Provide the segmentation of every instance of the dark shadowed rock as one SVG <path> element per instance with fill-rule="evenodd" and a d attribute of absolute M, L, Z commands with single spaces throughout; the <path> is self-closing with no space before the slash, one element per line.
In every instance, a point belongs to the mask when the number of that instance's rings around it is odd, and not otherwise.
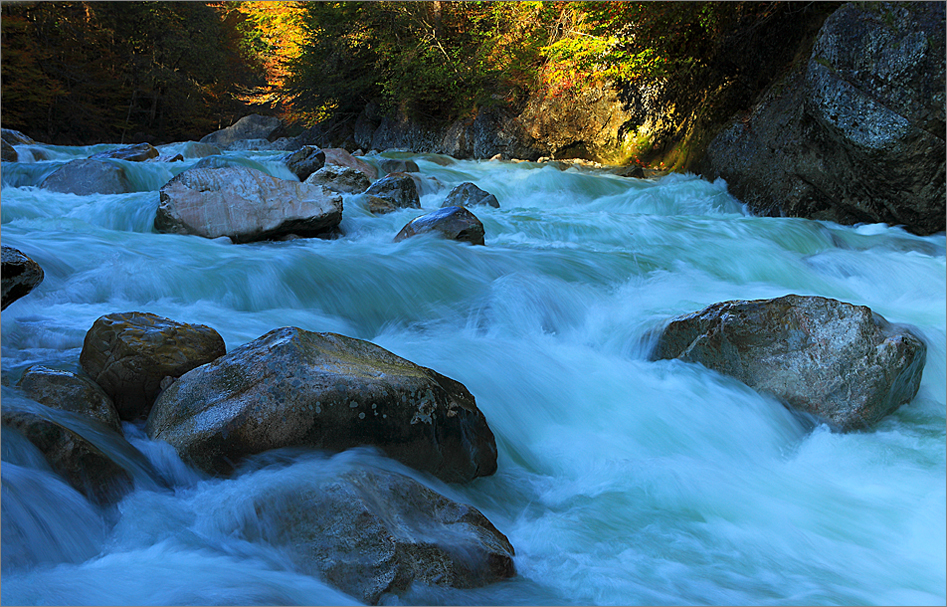
<path fill-rule="evenodd" d="M 224 148 L 228 148 L 241 141 L 257 139 L 272 141 L 277 139 L 284 134 L 284 127 L 282 121 L 276 117 L 253 114 L 243 117 L 230 126 L 207 135 L 200 139 L 200 143 L 212 144 Z"/>
<path fill-rule="evenodd" d="M 34 411 L 11 407 L 4 403 L 0 416 L 4 425 L 16 429 L 42 453 L 53 470 L 59 474 L 74 488 L 95 503 L 102 505 L 112 503 L 131 488 L 133 483 L 132 476 L 91 442 L 76 432 Z"/>
<path fill-rule="evenodd" d="M 283 161 L 292 173 L 301 181 L 305 181 L 310 175 L 324 166 L 325 162 L 325 153 L 316 146 L 306 145 L 286 156 Z"/>
<path fill-rule="evenodd" d="M 454 187 L 449 193 L 441 206 L 443 207 L 456 206 L 463 207 L 480 205 L 484 205 L 499 208 L 499 202 L 495 196 L 481 189 L 471 182 L 464 182 Z"/>
<path fill-rule="evenodd" d="M 32 138 L 19 131 L 11 129 L 2 128 L 0 131 L 0 140 L 11 145 L 31 145 L 36 143 Z"/>
<path fill-rule="evenodd" d="M 419 217 L 408 223 L 395 237 L 395 241 L 400 241 L 418 234 L 429 233 L 437 234 L 449 239 L 467 242 L 476 245 L 484 245 L 484 227 L 477 217 L 463 207 L 454 206 L 443 208 Z"/>
<path fill-rule="evenodd" d="M 0 259 L 0 284 L 2 284 L 2 309 L 6 309 L 8 305 L 27 294 L 44 279 L 44 273 L 41 267 L 32 259 L 15 248 L 2 245 L 2 259 Z"/>
<path fill-rule="evenodd" d="M 365 195 L 364 198 L 366 206 L 371 213 L 376 214 L 384 214 L 396 211 L 398 208 L 390 200 L 371 195 Z"/>
<path fill-rule="evenodd" d="M 7 162 L 16 162 L 18 159 L 18 155 L 13 146 L 5 140 L 0 140 L 0 161 Z"/>
<path fill-rule="evenodd" d="M 397 172 L 419 172 L 419 168 L 416 162 L 408 159 L 382 158 L 379 161 L 379 166 L 382 172 L 386 174 Z"/>
<path fill-rule="evenodd" d="M 734 301 L 715 304 L 702 311 L 673 320 L 663 331 L 652 357 L 658 359 L 678 358 L 685 361 L 700 363 L 711 369 L 736 378 L 758 391 L 772 394 L 793 408 L 813 415 L 842 430 L 865 429 L 916 396 L 926 357 L 926 345 L 906 328 L 894 326 L 868 308 L 824 298 L 789 295 L 773 300 Z"/>
<path fill-rule="evenodd" d="M 132 185 L 128 179 L 124 167 L 107 159 L 84 159 L 70 161 L 55 171 L 43 180 L 39 187 L 56 192 L 80 195 L 103 194 L 121 194 L 133 191 Z"/>
<path fill-rule="evenodd" d="M 262 490 L 251 498 L 253 516 L 240 521 L 239 534 L 254 542 L 264 541 L 288 552 L 297 567 L 368 604 L 377 604 L 384 594 L 397 594 L 406 590 L 412 582 L 458 588 L 478 587 L 515 576 L 514 549 L 506 537 L 477 509 L 446 498 L 404 475 L 379 469 L 356 469 L 330 474 L 309 473 L 294 466 L 292 479 L 287 478 L 290 471 L 267 475 Z"/>
<path fill-rule="evenodd" d="M 308 176 L 304 183 L 315 185 L 322 185 L 334 192 L 356 194 L 364 192 L 370 185 L 369 179 L 361 172 L 353 168 L 336 165 L 326 165 Z"/>
<path fill-rule="evenodd" d="M 496 472 L 496 448 L 494 437 L 472 396 L 462 384 L 397 356 L 372 343 L 331 333 L 313 333 L 290 326 L 272 331 L 218 359 L 186 374 L 160 394 L 146 425 L 149 437 L 170 443 L 185 460 L 206 471 L 226 474 L 244 457 L 280 447 L 303 447 L 342 450 L 361 445 L 375 445 L 397 461 L 455 483 Z"/>
<path fill-rule="evenodd" d="M 89 156 L 94 159 L 110 158 L 129 161 L 145 161 L 159 156 L 159 151 L 154 147 L 146 142 L 134 145 L 125 147 L 114 150 L 102 152 Z"/>
<path fill-rule="evenodd" d="M 373 183 L 364 193 L 389 200 L 396 208 L 420 208 L 420 198 L 416 183 L 412 177 L 404 173 L 392 173 Z"/>
<path fill-rule="evenodd" d="M 74 412 L 98 420 L 118 433 L 122 433 L 121 422 L 111 399 L 99 386 L 90 379 L 68 371 L 53 369 L 40 365 L 32 365 L 25 370 L 18 383 L 18 387 L 30 398 L 49 407 Z"/>
<path fill-rule="evenodd" d="M 276 238 L 283 235 L 315 236 L 330 232 L 339 225 L 342 215 L 342 197 L 320 186 L 275 178 L 255 169 L 243 167 L 225 167 L 221 168 L 193 168 L 183 172 L 160 189 L 160 201 L 154 223 L 157 232 L 198 235 L 207 238 L 227 237 L 238 243 Z"/>
<path fill-rule="evenodd" d="M 938 2 L 846 4 L 826 20 L 807 63 L 769 91 L 750 114 L 734 121 L 711 142 L 700 170 L 708 178 L 724 177 L 732 194 L 762 215 L 807 217 L 848 224 L 881 222 L 901 225 L 918 234 L 930 234 L 945 230 L 947 187 L 945 180 L 945 46 L 944 3 Z"/>
<path fill-rule="evenodd" d="M 166 377 L 175 378 L 198 366 L 213 360 L 225 354 L 224 341 L 215 330 L 204 325 L 181 323 L 149 313 L 129 312 L 103 316 L 97 319 L 85 336 L 80 358 L 81 367 L 112 399 L 121 419 L 133 421 L 147 415 Z"/>

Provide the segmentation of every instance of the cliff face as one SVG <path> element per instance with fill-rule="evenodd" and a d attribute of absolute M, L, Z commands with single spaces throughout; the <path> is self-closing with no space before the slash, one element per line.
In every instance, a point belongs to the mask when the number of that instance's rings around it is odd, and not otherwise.
<path fill-rule="evenodd" d="M 749 114 L 738 117 L 711 142 L 700 171 L 709 178 L 724 177 L 731 192 L 759 214 L 823 219 L 849 224 L 863 222 L 896 224 L 922 235 L 945 230 L 945 65 L 944 2 L 924 3 L 883 3 L 867 7 L 848 3 L 826 20 L 809 58 L 765 95 Z"/>
<path fill-rule="evenodd" d="M 661 81 L 622 89 L 604 87 L 554 99 L 537 94 L 516 112 L 501 108 L 480 111 L 475 117 L 436 127 L 424 126 L 403 117 L 385 117 L 375 105 L 367 107 L 354 123 L 317 127 L 304 135 L 305 143 L 382 150 L 392 148 L 437 152 L 463 158 L 581 158 L 615 164 L 637 162 L 663 168 L 697 172 L 711 179 L 724 177 L 732 193 L 759 214 L 826 219 L 842 223 L 879 222 L 901 225 L 918 234 L 931 234 L 945 228 L 944 155 L 945 151 L 944 2 L 912 3 L 845 4 L 828 17 L 808 13 L 792 26 L 768 25 L 771 31 L 752 40 L 738 39 L 729 59 L 703 73 L 690 73 L 687 81 Z"/>

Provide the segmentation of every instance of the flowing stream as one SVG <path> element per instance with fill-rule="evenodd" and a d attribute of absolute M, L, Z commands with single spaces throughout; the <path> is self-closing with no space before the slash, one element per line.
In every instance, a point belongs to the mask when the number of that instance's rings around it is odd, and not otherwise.
<path fill-rule="evenodd" d="M 215 328 L 231 349 L 286 325 L 362 338 L 462 382 L 472 393 L 497 438 L 499 471 L 466 485 L 449 485 L 415 472 L 428 487 L 479 508 L 516 547 L 517 578 L 475 590 L 414 586 L 407 595 L 383 597 L 388 604 L 945 604 L 945 475 L 945 340 L 945 235 L 919 237 L 889 225 L 845 226 L 803 219 L 754 217 L 718 183 L 678 174 L 645 181 L 533 163 L 458 161 L 435 155 L 412 155 L 426 180 L 421 207 L 434 211 L 452 186 L 468 180 L 498 197 L 501 208 L 473 207 L 486 228 L 486 247 L 422 236 L 395 243 L 392 236 L 422 211 L 408 209 L 375 217 L 359 195 L 344 196 L 343 237 L 234 245 L 198 237 L 158 234 L 152 228 L 161 185 L 199 159 L 170 163 L 124 163 L 138 192 L 121 195 L 78 196 L 41 190 L 35 185 L 63 162 L 119 146 L 65 147 L 39 145 L 17 149 L 45 160 L 2 165 L 2 242 L 31 256 L 45 271 L 44 283 L 2 312 L 2 404 L 29 406 L 15 384 L 32 363 L 76 371 L 84 335 L 99 316 L 139 310 Z M 235 536 L 234 521 L 246 516 L 247 496 L 264 489 L 277 473 L 290 478 L 338 465 L 385 465 L 378 454 L 361 448 L 340 454 L 299 453 L 226 480 L 209 478 L 183 465 L 168 445 L 147 440 L 142 428 L 126 423 L 137 488 L 111 509 L 96 508 L 53 474 L 34 447 L 10 429 L 2 436 L 2 600 L 3 604 L 348 604 L 354 600 L 294 568 L 277 548 Z M 870 431 L 839 434 L 793 414 L 775 400 L 697 365 L 647 359 L 657 331 L 671 318 L 723 300 L 779 297 L 791 293 L 824 296 L 868 306 L 892 322 L 913 325 L 929 346 L 919 395 Z M 229 160 L 293 179 L 273 151 L 228 152 Z M 190 152 L 187 144 L 171 144 L 161 153 Z"/>

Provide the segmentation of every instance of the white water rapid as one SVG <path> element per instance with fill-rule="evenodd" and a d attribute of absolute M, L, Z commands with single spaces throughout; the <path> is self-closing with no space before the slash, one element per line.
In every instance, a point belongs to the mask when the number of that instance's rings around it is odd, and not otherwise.
<path fill-rule="evenodd" d="M 845 226 L 801 219 L 753 217 L 718 183 L 683 174 L 644 181 L 531 163 L 455 161 L 432 155 L 412 156 L 431 184 L 420 199 L 425 211 L 436 210 L 451 187 L 468 180 L 498 197 L 501 207 L 473 207 L 486 229 L 486 247 L 421 236 L 394 244 L 393 236 L 421 211 L 408 209 L 374 217 L 358 194 L 344 196 L 343 238 L 233 245 L 192 236 L 158 234 L 152 229 L 161 184 L 199 159 L 173 163 L 124 163 L 139 193 L 81 196 L 40 190 L 35 184 L 65 161 L 119 146 L 72 147 L 34 146 L 50 159 L 2 165 L 2 242 L 31 256 L 46 272 L 42 284 L 2 312 L 2 404 L 26 398 L 14 386 L 31 363 L 76 371 L 84 335 L 99 316 L 137 310 L 215 328 L 231 350 L 281 325 L 341 333 L 374 343 L 463 383 L 473 394 L 497 438 L 499 471 L 466 485 L 447 485 L 422 474 L 410 473 L 437 491 L 479 508 L 514 545 L 518 577 L 483 588 L 464 590 L 414 586 L 407 595 L 383 597 L 388 604 L 874 604 L 945 604 L 945 588 L 945 366 L 945 235 L 919 237 L 886 225 Z M 136 472 L 136 489 L 111 509 L 98 509 L 51 473 L 33 446 L 8 429 L 2 437 L 2 604 L 347 604 L 354 600 L 295 569 L 278 549 L 233 534 L 251 496 L 283 473 L 289 479 L 330 466 L 377 463 L 379 456 L 359 449 L 340 454 L 300 454 L 230 479 L 210 479 L 182 465 L 168 445 L 147 440 L 141 428 L 125 423 L 125 434 L 151 465 Z M 918 397 L 868 431 L 839 434 L 795 416 L 776 401 L 695 364 L 647 360 L 654 333 L 671 318 L 723 300 L 779 297 L 789 293 L 824 296 L 867 306 L 892 322 L 914 325 L 929 347 Z M 274 151 L 230 153 L 279 177 L 292 179 Z M 187 152 L 186 145 L 172 144 L 161 153 Z"/>

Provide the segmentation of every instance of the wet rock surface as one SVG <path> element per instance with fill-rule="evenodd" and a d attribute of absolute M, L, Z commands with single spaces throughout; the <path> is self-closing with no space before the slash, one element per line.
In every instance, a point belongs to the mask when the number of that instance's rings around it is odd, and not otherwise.
<path fill-rule="evenodd" d="M 118 433 L 122 433 L 121 422 L 111 399 L 97 384 L 90 379 L 71 372 L 33 364 L 25 370 L 18 383 L 18 387 L 31 399 L 50 407 L 73 412 L 98 420 Z"/>
<path fill-rule="evenodd" d="M 463 207 L 453 206 L 442 208 L 417 218 L 405 225 L 395 238 L 395 242 L 421 234 L 436 234 L 448 239 L 461 241 L 476 245 L 485 245 L 484 239 L 485 231 L 483 225 L 475 215 Z"/>
<path fill-rule="evenodd" d="M 46 177 L 39 186 L 42 188 L 61 193 L 70 193 L 82 196 L 97 194 L 120 194 L 132 192 L 133 188 L 122 165 L 106 159 L 84 159 L 70 161 Z"/>
<path fill-rule="evenodd" d="M 465 182 L 456 186 L 449 192 L 441 207 L 457 206 L 461 207 L 482 205 L 497 208 L 500 206 L 496 196 L 487 192 L 470 182 Z"/>
<path fill-rule="evenodd" d="M 415 180 L 410 176 L 404 173 L 392 173 L 373 183 L 364 193 L 388 200 L 397 208 L 420 208 L 420 198 Z"/>
<path fill-rule="evenodd" d="M 665 328 L 652 355 L 652 359 L 678 358 L 684 361 L 699 363 L 715 371 L 734 377 L 756 390 L 773 395 L 792 408 L 816 416 L 839 430 L 868 429 L 886 415 L 913 399 L 918 390 L 926 357 L 926 345 L 906 327 L 894 326 L 868 308 L 825 298 L 790 295 L 778 299 L 722 302 L 690 315 L 675 319 Z"/>
<path fill-rule="evenodd" d="M 148 436 L 170 443 L 186 461 L 207 472 L 227 474 L 244 457 L 280 447 L 306 447 L 339 451 L 362 445 L 374 445 L 395 460 L 455 483 L 495 473 L 497 452 L 494 437 L 470 392 L 463 385 L 432 370 L 414 364 L 370 342 L 331 333 L 312 333 L 291 326 L 274 330 L 181 377 L 159 396 L 146 423 Z"/>
<path fill-rule="evenodd" d="M 85 336 L 80 358 L 81 367 L 112 399 L 121 419 L 133 421 L 146 416 L 162 388 L 161 384 L 166 377 L 175 378 L 198 366 L 211 361 L 225 354 L 225 346 L 222 338 L 215 330 L 204 325 L 182 323 L 149 313 L 130 312 L 105 315 L 97 319 Z"/>
<path fill-rule="evenodd" d="M 309 475 L 297 472 L 291 482 L 281 477 L 272 478 L 252 500 L 253 517 L 241 522 L 240 533 L 252 541 L 262 540 L 288 550 L 298 568 L 369 604 L 377 604 L 384 594 L 399 594 L 414 582 L 458 588 L 478 587 L 515 576 L 514 547 L 478 509 L 444 497 L 404 475 L 380 469 L 368 468 Z"/>
<path fill-rule="evenodd" d="M 314 236 L 331 232 L 339 225 L 342 215 L 342 200 L 340 196 L 320 186 L 275 178 L 255 169 L 241 167 L 193 168 L 180 174 L 161 188 L 159 206 L 153 224 L 158 232 L 197 235 L 207 238 L 229 237 L 235 243 L 272 239 L 283 235 Z"/>
<path fill-rule="evenodd" d="M 2 257 L 0 263 L 0 285 L 2 285 L 2 309 L 6 309 L 10 304 L 26 295 L 43 281 L 45 274 L 41 267 L 32 259 L 15 248 L 3 245 L 2 250 Z"/>

